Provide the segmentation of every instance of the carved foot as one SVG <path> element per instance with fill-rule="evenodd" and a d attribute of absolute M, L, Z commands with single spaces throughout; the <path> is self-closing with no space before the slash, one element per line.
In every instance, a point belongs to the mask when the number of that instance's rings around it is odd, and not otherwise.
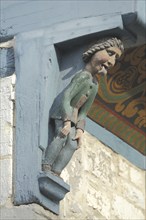
<path fill-rule="evenodd" d="M 56 176 L 60 177 L 60 174 L 62 173 L 55 172 L 52 170 L 50 171 Z"/>
<path fill-rule="evenodd" d="M 48 164 L 42 164 L 42 171 L 46 171 L 45 172 L 49 171 L 50 173 L 51 169 L 51 166 Z"/>
<path fill-rule="evenodd" d="M 50 172 L 54 175 L 60 177 L 60 174 L 62 174 L 58 172 L 54 172 L 49 164 L 42 164 L 42 171 L 46 172 Z"/>

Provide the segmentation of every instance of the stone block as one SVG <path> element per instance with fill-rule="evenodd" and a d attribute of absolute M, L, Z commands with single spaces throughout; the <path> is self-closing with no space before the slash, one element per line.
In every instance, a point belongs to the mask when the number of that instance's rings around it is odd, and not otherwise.
<path fill-rule="evenodd" d="M 141 189 L 143 188 L 145 191 L 146 177 L 146 171 L 142 170 L 139 169 L 134 167 L 130 167 L 130 179 L 132 183 Z"/>
<path fill-rule="evenodd" d="M 5 142 L 1 142 L 0 147 L 0 157 L 3 157 L 1 158 L 6 157 L 12 157 L 12 146 L 10 140 L 8 144 L 8 141 L 7 143 Z"/>
<path fill-rule="evenodd" d="M 91 188 L 88 190 L 87 197 L 87 202 L 88 206 L 93 208 L 93 209 L 98 211 L 102 215 L 107 218 L 110 218 L 110 208 L 111 204 L 110 203 L 110 199 L 109 199 L 107 194 L 98 189 L 99 190 L 96 190 Z"/>
<path fill-rule="evenodd" d="M 127 179 L 129 178 L 129 166 L 126 160 L 124 160 L 120 155 L 118 165 L 119 171 L 119 175 L 124 178 Z"/>
<path fill-rule="evenodd" d="M 10 159 L 2 159 L 4 160 L 0 160 L 0 181 L 1 179 L 0 184 L 0 205 L 4 205 L 9 197 L 12 195 L 12 160 Z"/>
<path fill-rule="evenodd" d="M 127 199 L 127 201 L 129 201 L 133 204 L 134 204 L 138 207 L 139 207 L 144 210 L 145 208 L 145 194 L 144 194 L 140 191 L 141 190 L 137 188 L 130 183 L 126 182 L 122 180 L 121 179 L 121 184 L 122 194 L 125 199 Z"/>
<path fill-rule="evenodd" d="M 132 203 L 129 202 L 124 198 L 115 194 L 114 197 L 112 204 L 112 209 L 110 219 L 116 219 L 133 220 L 145 220 L 145 217 L 143 212 L 132 204 Z"/>
<path fill-rule="evenodd" d="M 93 174 L 98 178 L 105 184 L 113 187 L 116 188 L 117 184 L 117 178 L 115 178 L 117 175 L 117 168 L 116 164 L 114 164 L 112 157 L 112 155 L 105 151 L 102 151 L 97 154 L 97 157 L 94 158 L 94 165 L 92 173 Z"/>
<path fill-rule="evenodd" d="M 11 124 L 7 121 L 1 120 L 1 126 L 0 124 L 1 132 L 1 136 L 2 134 L 1 138 L 2 136 L 1 142 L 5 142 L 3 141 L 8 142 L 8 140 L 11 140 L 12 136 L 12 124 Z M 7 114 L 7 112 L 4 113 Z"/>

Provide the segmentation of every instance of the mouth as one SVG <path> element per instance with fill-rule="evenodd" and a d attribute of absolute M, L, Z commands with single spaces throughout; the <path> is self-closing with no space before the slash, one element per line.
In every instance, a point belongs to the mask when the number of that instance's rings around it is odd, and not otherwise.
<path fill-rule="evenodd" d="M 106 75 L 108 70 L 108 67 L 107 66 L 103 64 L 102 66 L 101 64 L 101 67 L 99 71 L 99 74 L 103 74 Z"/>
<path fill-rule="evenodd" d="M 102 68 L 103 66 L 105 70 L 108 71 L 109 67 L 104 64 L 102 64 Z"/>

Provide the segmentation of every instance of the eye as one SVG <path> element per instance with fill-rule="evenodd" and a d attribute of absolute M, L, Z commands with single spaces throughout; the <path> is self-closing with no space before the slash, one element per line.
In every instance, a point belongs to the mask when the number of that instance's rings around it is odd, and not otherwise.
<path fill-rule="evenodd" d="M 115 54 L 115 52 L 113 51 L 107 50 L 108 55 L 111 56 Z"/>

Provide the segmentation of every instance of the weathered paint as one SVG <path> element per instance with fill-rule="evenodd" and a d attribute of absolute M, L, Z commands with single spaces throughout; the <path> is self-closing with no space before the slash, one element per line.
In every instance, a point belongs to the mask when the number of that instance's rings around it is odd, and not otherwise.
<path fill-rule="evenodd" d="M 116 14 L 118 15 L 130 12 L 134 12 L 134 1 L 128 0 L 126 2 L 126 4 L 123 4 L 123 0 L 117 1 L 104 0 L 104 4 L 102 0 L 94 1 L 93 0 L 89 1 L 80 0 L 80 1 L 75 0 L 73 1 L 69 0 L 65 1 L 50 1 L 52 0 L 44 1 L 46 0 L 38 1 L 29 0 L 23 1 L 18 1 L 9 0 L 5 1 L 1 1 L 1 36 L 15 35 L 19 33 L 46 27 L 59 23 L 62 23 L 66 21 L 77 20 L 77 19 L 94 17 L 99 16 L 107 15 L 110 17 Z"/>

